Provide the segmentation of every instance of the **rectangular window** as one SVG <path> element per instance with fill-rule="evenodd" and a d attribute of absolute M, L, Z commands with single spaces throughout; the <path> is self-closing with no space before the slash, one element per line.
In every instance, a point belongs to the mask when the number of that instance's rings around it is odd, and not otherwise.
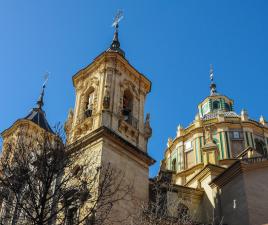
<path fill-rule="evenodd" d="M 195 162 L 194 151 L 188 151 L 186 154 L 186 160 L 187 168 L 190 168 L 195 165 Z"/>
<path fill-rule="evenodd" d="M 193 150 L 192 141 L 191 140 L 186 142 L 185 143 L 185 152 L 187 152 Z"/>
<path fill-rule="evenodd" d="M 235 131 L 234 133 L 233 131 L 233 138 L 235 139 L 239 139 L 240 137 L 239 132 Z"/>
<path fill-rule="evenodd" d="M 201 158 L 201 162 L 203 162 L 203 158 L 202 147 L 202 141 L 203 143 L 202 139 L 203 141 L 203 137 L 199 137 L 200 151 Z"/>
<path fill-rule="evenodd" d="M 246 141 L 248 147 L 250 145 L 249 141 L 248 132 L 245 132 L 246 136 Z"/>
<path fill-rule="evenodd" d="M 231 139 L 243 139 L 243 133 L 240 131 L 231 131 L 230 134 Z"/>

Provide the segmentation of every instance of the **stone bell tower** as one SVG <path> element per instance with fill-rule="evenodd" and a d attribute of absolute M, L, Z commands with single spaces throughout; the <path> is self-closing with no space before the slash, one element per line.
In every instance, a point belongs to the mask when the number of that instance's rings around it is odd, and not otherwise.
<path fill-rule="evenodd" d="M 86 148 L 86 152 L 90 153 L 94 152 L 100 155 L 100 165 L 108 162 L 125 173 L 125 177 L 134 184 L 134 196 L 141 201 L 148 201 L 148 186 L 149 166 L 155 162 L 147 153 L 147 143 L 152 133 L 149 113 L 144 119 L 144 108 L 146 96 L 151 91 L 151 82 L 142 74 L 135 69 L 126 59 L 124 51 L 120 48 L 120 44 L 118 36 L 118 24 L 116 22 L 114 36 L 112 42 L 109 48 L 94 59 L 93 62 L 73 76 L 73 83 L 76 93 L 76 97 L 74 110 L 70 110 L 65 126 L 67 137 L 67 143 L 78 148 Z M 134 206 L 133 204 L 123 205 L 122 211 L 132 211 Z"/>
<path fill-rule="evenodd" d="M 147 142 L 152 133 L 149 122 L 149 115 L 146 116 L 146 120 L 144 120 L 144 107 L 146 96 L 151 91 L 151 83 L 144 75 L 139 72 L 126 60 L 124 51 L 120 47 L 120 43 L 118 39 L 118 25 L 117 25 L 111 46 L 106 51 L 102 53 L 89 65 L 73 76 L 73 82 L 76 92 L 76 101 L 74 110 L 69 112 L 66 128 L 69 144 L 83 137 L 97 129 L 104 126 L 114 132 L 128 142 L 145 152 L 147 151 Z"/>

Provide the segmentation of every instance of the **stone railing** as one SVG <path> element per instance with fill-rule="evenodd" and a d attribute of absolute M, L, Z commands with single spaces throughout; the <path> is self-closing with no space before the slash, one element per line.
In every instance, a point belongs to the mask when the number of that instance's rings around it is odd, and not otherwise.
<path fill-rule="evenodd" d="M 259 157 L 246 158 L 242 159 L 242 161 L 248 163 L 248 164 L 252 164 L 261 162 L 266 161 L 268 160 L 268 158 L 263 156 L 259 156 Z"/>
<path fill-rule="evenodd" d="M 137 119 L 130 114 L 128 115 L 121 115 L 123 114 L 119 115 L 118 114 L 119 118 L 120 118 L 127 123 L 136 129 L 138 129 L 138 119 Z"/>
<path fill-rule="evenodd" d="M 77 123 L 77 125 L 82 123 L 82 122 L 88 118 L 93 117 L 92 114 L 92 110 L 87 110 L 83 112 L 78 115 L 76 125 Z"/>

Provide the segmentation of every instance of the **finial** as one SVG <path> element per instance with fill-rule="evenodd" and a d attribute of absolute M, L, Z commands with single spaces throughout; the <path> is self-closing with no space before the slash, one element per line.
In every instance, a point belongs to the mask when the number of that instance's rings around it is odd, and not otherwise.
<path fill-rule="evenodd" d="M 241 114 L 241 120 L 244 121 L 248 121 L 249 117 L 248 113 L 246 109 L 242 109 Z"/>
<path fill-rule="evenodd" d="M 212 83 L 214 79 L 214 71 L 213 66 L 214 65 L 210 64 L 210 79 Z"/>
<path fill-rule="evenodd" d="M 124 56 L 125 53 L 124 52 L 121 48 L 120 50 L 120 44 L 118 36 L 119 27 L 119 23 L 123 18 L 123 12 L 122 10 L 118 10 L 115 16 L 112 26 L 113 27 L 115 28 L 113 40 L 108 51 L 114 51 L 118 52 Z"/>
<path fill-rule="evenodd" d="M 117 32 L 119 27 L 119 23 L 123 18 L 123 10 L 118 10 L 115 16 L 112 26 L 116 28 L 115 29 Z"/>
<path fill-rule="evenodd" d="M 48 80 L 49 73 L 47 72 L 44 76 L 44 82 L 42 86 L 42 90 L 38 100 L 37 103 L 37 108 L 41 110 L 42 110 L 42 106 L 44 105 L 43 96 L 44 98 L 44 92 L 46 85 L 46 84 Z"/>
<path fill-rule="evenodd" d="M 216 86 L 216 84 L 214 82 L 214 71 L 212 63 L 210 66 L 210 76 L 211 84 L 210 85 L 211 95 L 213 95 L 217 93 Z"/>
<path fill-rule="evenodd" d="M 266 126 L 267 124 L 265 119 L 263 115 L 261 115 L 259 121 L 262 125 Z"/>

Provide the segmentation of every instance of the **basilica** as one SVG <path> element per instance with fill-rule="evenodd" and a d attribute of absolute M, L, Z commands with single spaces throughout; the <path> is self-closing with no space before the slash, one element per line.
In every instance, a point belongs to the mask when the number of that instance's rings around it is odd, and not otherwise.
<path fill-rule="evenodd" d="M 127 59 L 119 41 L 117 23 L 111 45 L 99 55 L 88 65 L 73 75 L 72 80 L 75 91 L 75 97 L 74 108 L 69 111 L 65 126 L 68 148 L 84 149 L 84 154 L 90 155 L 98 155 L 98 166 L 108 162 L 124 172 L 127 179 L 133 182 L 133 196 L 135 200 L 117 205 L 114 212 L 116 216 L 132 212 L 137 208 L 137 201 L 150 202 L 150 186 L 165 175 L 169 177 L 168 182 L 169 188 L 163 191 L 167 201 L 183 205 L 191 217 L 196 221 L 207 224 L 250 225 L 259 225 L 268 224 L 267 206 L 268 202 L 268 162 L 268 125 L 262 115 L 258 121 L 252 120 L 245 109 L 240 113 L 235 112 L 235 105 L 232 99 L 218 92 L 214 77 L 214 71 L 212 65 L 210 71 L 210 93 L 200 103 L 197 107 L 197 113 L 192 123 L 187 127 L 178 126 L 175 138 L 168 138 L 167 148 L 163 152 L 163 158 L 158 176 L 154 178 L 149 178 L 149 167 L 156 162 L 148 153 L 147 145 L 152 133 L 149 114 L 145 115 L 144 109 L 146 97 L 151 91 L 151 81 L 143 74 L 133 67 Z M 10 127 L 1 133 L 3 140 L 3 148 L 17 134 L 17 130 L 22 126 L 32 127 L 33 132 L 40 130 L 51 133 L 53 132 L 46 118 L 43 108 L 44 88 L 37 104 L 27 116 L 18 120 Z M 173 208 L 169 207 L 172 214 Z"/>

